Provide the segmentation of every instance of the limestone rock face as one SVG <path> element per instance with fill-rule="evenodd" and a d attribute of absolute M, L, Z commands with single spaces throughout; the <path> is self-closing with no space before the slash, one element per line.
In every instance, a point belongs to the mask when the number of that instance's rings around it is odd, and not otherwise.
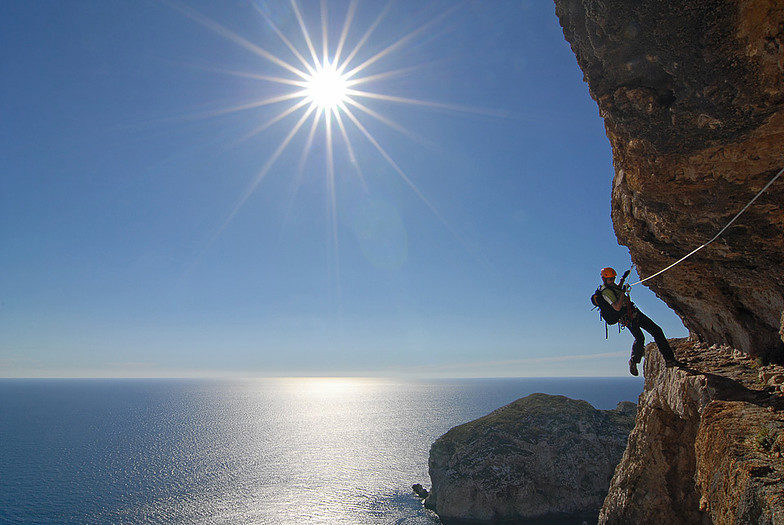
<path fill-rule="evenodd" d="M 611 216 L 618 241 L 628 247 L 641 276 L 652 275 L 710 239 L 784 166 L 784 3 L 778 0 L 555 0 L 556 12 L 604 122 L 614 157 Z M 644 283 L 678 313 L 690 331 L 704 341 L 729 345 L 755 355 L 781 360 L 784 353 L 780 332 L 784 305 L 784 176 L 768 189 L 723 236 L 678 267 Z"/>
<path fill-rule="evenodd" d="M 633 403 L 622 403 L 614 410 L 605 411 L 594 409 L 589 403 L 560 396 L 533 394 L 503 407 L 480 419 L 455 427 L 437 440 L 431 447 L 429 465 L 432 489 L 424 504 L 433 510 L 447 523 L 452 519 L 495 520 L 514 520 L 547 517 L 585 516 L 595 518 L 607 492 L 610 479 L 626 445 L 627 437 L 633 425 L 636 408 Z"/>
<path fill-rule="evenodd" d="M 701 501 L 703 508 L 709 512 L 715 523 L 749 523 L 784 524 L 784 466 L 780 459 L 784 441 L 784 422 L 779 418 L 772 418 L 765 408 L 754 403 L 715 401 L 705 409 L 695 445 L 698 486 L 702 494 Z"/>
<path fill-rule="evenodd" d="M 781 332 L 779 332 L 783 343 L 784 341 L 784 312 L 782 312 L 780 331 Z"/>
<path fill-rule="evenodd" d="M 615 472 L 598 521 L 603 524 L 728 524 L 733 523 L 784 524 L 784 400 L 778 387 L 765 386 L 758 378 L 782 374 L 784 367 L 769 365 L 760 370 L 756 362 L 743 353 L 727 346 L 719 347 L 688 340 L 672 340 L 678 358 L 686 363 L 686 367 L 667 369 L 660 355 L 652 344 L 647 348 L 645 363 L 645 388 L 639 399 L 636 424 L 629 437 L 628 446 Z"/>

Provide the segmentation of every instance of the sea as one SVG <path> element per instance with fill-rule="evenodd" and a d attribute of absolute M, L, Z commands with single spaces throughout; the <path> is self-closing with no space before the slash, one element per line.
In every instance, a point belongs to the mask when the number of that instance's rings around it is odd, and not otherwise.
<path fill-rule="evenodd" d="M 0 523 L 80 523 L 341 524 L 437 524 L 441 522 L 412 492 L 412 483 L 430 487 L 427 465 L 429 447 L 434 440 L 454 426 L 477 418 L 530 393 L 541 392 L 586 400 L 599 409 L 612 409 L 621 401 L 636 401 L 643 385 L 637 378 L 567 378 L 398 380 L 355 378 L 284 378 L 243 380 L 83 379 L 0 379 Z"/>

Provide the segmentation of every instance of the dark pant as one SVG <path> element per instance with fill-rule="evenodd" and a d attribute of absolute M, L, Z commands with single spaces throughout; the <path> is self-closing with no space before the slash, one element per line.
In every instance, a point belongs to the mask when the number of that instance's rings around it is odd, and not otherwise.
<path fill-rule="evenodd" d="M 661 328 L 639 310 L 636 310 L 634 318 L 627 324 L 627 327 L 634 337 L 635 340 L 632 346 L 631 359 L 638 364 L 642 359 L 644 354 L 645 340 L 644 335 L 641 329 L 643 329 L 653 336 L 660 352 L 665 359 L 669 361 L 676 358 Z"/>

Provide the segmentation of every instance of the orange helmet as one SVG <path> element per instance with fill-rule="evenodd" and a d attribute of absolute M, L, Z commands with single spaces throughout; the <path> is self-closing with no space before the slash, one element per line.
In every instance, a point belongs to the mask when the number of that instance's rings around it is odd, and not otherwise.
<path fill-rule="evenodd" d="M 610 267 L 606 267 L 601 270 L 601 276 L 603 279 L 608 278 L 615 278 L 617 275 L 616 271 L 612 268 Z"/>

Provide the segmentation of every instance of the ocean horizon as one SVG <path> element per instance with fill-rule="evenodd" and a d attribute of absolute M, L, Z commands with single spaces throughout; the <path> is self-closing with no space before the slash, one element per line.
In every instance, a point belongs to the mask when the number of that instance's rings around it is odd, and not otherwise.
<path fill-rule="evenodd" d="M 0 522 L 115 523 L 281 523 L 432 524 L 440 522 L 410 490 L 414 482 L 429 487 L 427 462 L 430 443 L 452 427 L 474 419 L 528 394 L 540 392 L 584 399 L 599 409 L 612 409 L 621 401 L 635 401 L 643 386 L 640 378 L 527 378 L 402 380 L 359 378 L 269 378 L 249 380 L 192 379 L 0 379 Z"/>

